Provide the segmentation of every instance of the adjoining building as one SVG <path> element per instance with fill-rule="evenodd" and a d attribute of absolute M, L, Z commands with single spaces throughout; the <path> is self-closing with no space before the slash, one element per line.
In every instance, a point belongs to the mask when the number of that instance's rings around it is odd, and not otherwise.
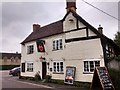
<path fill-rule="evenodd" d="M 21 60 L 21 54 L 16 52 L 17 53 L 0 53 L 0 66 L 1 68 L 0 69 L 10 69 L 17 66 L 20 66 Z"/>
<path fill-rule="evenodd" d="M 75 69 L 75 81 L 87 82 L 91 82 L 92 80 L 94 69 L 97 66 L 107 66 L 112 57 L 118 56 L 120 51 L 117 45 L 110 39 L 106 37 L 103 33 L 103 29 L 100 25 L 97 31 L 97 29 L 96 29 L 86 21 L 80 16 L 77 14 L 76 9 L 76 0 L 72 0 L 75 2 L 68 2 L 68 0 L 67 0 L 66 5 L 67 5 L 66 10 L 67 11 L 64 17 L 60 20 L 42 27 L 38 24 L 33 24 L 33 31 L 21 44 L 22 46 L 21 51 L 22 56 L 21 61 L 21 65 L 22 69 L 21 76 L 32 77 L 34 77 L 37 72 L 39 72 L 42 79 L 44 79 L 46 75 L 51 75 L 53 80 L 54 79 L 58 79 L 63 80 L 65 79 L 66 72 L 66 68 L 70 67 L 74 67 Z"/>

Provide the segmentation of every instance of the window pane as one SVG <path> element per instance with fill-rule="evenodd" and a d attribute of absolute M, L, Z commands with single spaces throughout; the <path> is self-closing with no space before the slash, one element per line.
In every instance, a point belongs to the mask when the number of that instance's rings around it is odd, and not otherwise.
<path fill-rule="evenodd" d="M 61 50 L 62 48 L 62 39 L 59 40 L 60 46 L 59 46 Z"/>
<path fill-rule="evenodd" d="M 95 61 L 95 67 L 100 66 L 100 61 Z"/>
<path fill-rule="evenodd" d="M 56 71 L 56 63 L 55 61 L 53 65 L 54 71 L 55 73 Z"/>
<path fill-rule="evenodd" d="M 63 70 L 63 62 L 60 62 L 60 69 L 62 73 Z"/>
<path fill-rule="evenodd" d="M 84 71 L 87 72 L 89 71 L 88 62 L 89 61 L 84 61 Z"/>
<path fill-rule="evenodd" d="M 55 50 L 55 41 L 53 41 L 53 50 Z"/>
<path fill-rule="evenodd" d="M 93 61 L 90 61 L 90 72 L 93 72 L 94 70 L 94 65 Z"/>
<path fill-rule="evenodd" d="M 57 63 L 57 72 L 59 72 L 59 63 Z"/>
<path fill-rule="evenodd" d="M 59 50 L 59 41 L 57 39 L 56 44 L 56 49 Z"/>

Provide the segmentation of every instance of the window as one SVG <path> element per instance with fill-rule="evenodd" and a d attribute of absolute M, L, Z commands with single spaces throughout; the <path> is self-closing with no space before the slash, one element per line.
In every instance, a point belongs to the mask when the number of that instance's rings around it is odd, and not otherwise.
<path fill-rule="evenodd" d="M 59 40 L 54 40 L 53 43 L 53 50 L 59 50 L 63 48 L 62 43 L 62 39 L 57 39 Z"/>
<path fill-rule="evenodd" d="M 63 62 L 53 62 L 53 66 L 54 72 L 58 73 L 62 73 L 63 71 Z"/>
<path fill-rule="evenodd" d="M 33 72 L 33 63 L 27 63 L 27 71 L 32 72 Z"/>
<path fill-rule="evenodd" d="M 106 58 L 109 59 L 114 57 L 115 55 L 114 56 L 114 51 L 111 45 L 107 44 L 106 47 Z"/>
<path fill-rule="evenodd" d="M 88 72 L 86 73 L 90 72 L 94 72 L 94 68 L 98 66 L 100 66 L 100 61 L 84 61 L 84 72 Z"/>
<path fill-rule="evenodd" d="M 34 46 L 32 45 L 28 46 L 27 47 L 27 52 L 28 54 L 32 54 L 34 51 Z"/>

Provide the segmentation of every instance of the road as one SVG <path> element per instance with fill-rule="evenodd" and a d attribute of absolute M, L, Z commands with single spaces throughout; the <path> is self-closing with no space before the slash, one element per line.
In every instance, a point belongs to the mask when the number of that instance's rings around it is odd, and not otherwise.
<path fill-rule="evenodd" d="M 45 90 L 47 90 L 47 89 L 49 90 L 52 89 L 52 87 L 46 86 L 45 85 L 34 84 L 35 83 L 23 82 L 23 81 L 18 80 L 18 76 L 15 76 L 14 77 L 9 75 L 9 71 L 0 71 L 0 73 L 2 73 L 2 78 L 0 74 L 0 81 L 2 81 L 2 85 L 0 84 L 0 86 L 2 86 L 2 88 L 7 88 L 7 89 L 5 89 L 5 90 L 9 90 L 10 88 L 12 90 L 14 89 L 15 90 L 15 89 L 19 89 L 22 88 L 22 90 L 23 90 L 23 87 L 26 90 L 28 87 L 29 89 L 32 88 L 33 90 L 36 90 L 37 88 L 39 88 L 39 90 L 40 90 L 41 87 L 41 90 L 43 90 L 43 87 Z M 3 90 L 4 90 L 4 89 Z"/>

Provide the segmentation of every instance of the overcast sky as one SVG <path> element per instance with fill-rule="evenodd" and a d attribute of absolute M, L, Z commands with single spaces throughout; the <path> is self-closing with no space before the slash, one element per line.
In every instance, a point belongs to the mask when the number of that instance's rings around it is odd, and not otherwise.
<path fill-rule="evenodd" d="M 65 0 L 61 0 L 61 2 L 21 2 L 6 2 L 9 0 L 5 0 L 7 1 L 5 2 L 0 3 L 0 11 L 2 15 L 0 16 L 0 20 L 2 23 L 2 28 L 0 32 L 1 33 L 2 31 L 2 38 L 0 38 L 0 42 L 2 43 L 2 47 L 1 52 L 21 52 L 21 47 L 20 43 L 32 32 L 32 25 L 35 23 L 37 23 L 41 25 L 41 27 L 48 24 L 59 20 L 63 18 L 66 13 L 66 4 Z M 112 39 L 114 38 L 114 34 L 118 31 L 118 20 L 115 19 L 101 12 L 96 9 L 85 3 L 80 0 L 77 0 L 77 13 L 84 19 L 89 23 L 97 29 L 100 23 L 103 28 L 103 33 L 108 37 Z M 115 2 L 88 2 L 95 6 L 113 16 L 117 18 L 118 18 L 118 3 L 117 1 Z M 81 2 L 78 2 L 79 1 Z"/>

